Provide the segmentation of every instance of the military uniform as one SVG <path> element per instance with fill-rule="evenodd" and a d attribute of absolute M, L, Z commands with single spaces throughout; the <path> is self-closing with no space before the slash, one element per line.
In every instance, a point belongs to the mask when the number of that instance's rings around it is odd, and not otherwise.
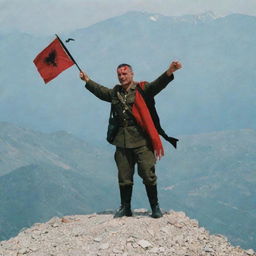
<path fill-rule="evenodd" d="M 85 86 L 90 92 L 100 99 L 111 103 L 114 111 L 117 116 L 119 127 L 117 134 L 113 140 L 112 144 L 116 146 L 115 159 L 118 170 L 118 178 L 120 187 L 131 187 L 133 184 L 134 167 L 137 162 L 138 166 L 138 173 L 143 180 L 144 185 L 156 185 L 157 178 L 155 174 L 155 158 L 148 135 L 137 125 L 135 120 L 129 111 L 125 110 L 124 105 L 122 104 L 117 96 L 118 91 L 130 109 L 131 109 L 135 99 L 136 88 L 137 84 L 132 84 L 129 91 L 124 90 L 120 84 L 111 89 L 103 86 L 89 79 Z M 145 94 L 153 97 L 166 87 L 168 83 L 174 79 L 173 73 L 170 77 L 165 72 L 153 82 L 145 84 L 144 90 Z"/>

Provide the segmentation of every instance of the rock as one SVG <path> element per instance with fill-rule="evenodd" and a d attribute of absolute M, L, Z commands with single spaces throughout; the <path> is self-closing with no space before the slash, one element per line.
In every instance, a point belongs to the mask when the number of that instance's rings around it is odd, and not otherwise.
<path fill-rule="evenodd" d="M 139 241 L 138 242 L 138 243 L 141 247 L 145 249 L 150 247 L 153 245 L 151 243 L 146 240 L 141 240 Z"/>
<path fill-rule="evenodd" d="M 150 235 L 154 237 L 155 234 L 153 230 L 151 229 L 147 229 L 147 231 Z"/>
<path fill-rule="evenodd" d="M 95 213 L 87 216 L 89 217 L 87 218 L 92 218 L 97 217 L 97 214 Z"/>
<path fill-rule="evenodd" d="M 98 242 L 99 242 L 103 239 L 101 237 L 97 237 L 93 239 L 93 241 Z"/>
<path fill-rule="evenodd" d="M 159 230 L 166 233 L 169 233 L 169 229 L 166 227 L 164 227 Z"/>
<path fill-rule="evenodd" d="M 100 245 L 100 249 L 103 250 L 105 250 L 109 248 L 109 243 L 104 243 Z"/>
<path fill-rule="evenodd" d="M 33 252 L 35 252 L 39 250 L 38 247 L 34 246 L 30 246 L 30 250 Z"/>
<path fill-rule="evenodd" d="M 180 222 L 178 222 L 173 225 L 176 227 L 181 228 L 185 226 L 184 223 Z"/>
<path fill-rule="evenodd" d="M 166 250 L 164 247 L 159 247 L 159 252 L 164 253 Z"/>
<path fill-rule="evenodd" d="M 249 255 L 254 255 L 255 253 L 253 249 L 249 249 L 245 251 L 247 252 L 246 253 Z"/>
<path fill-rule="evenodd" d="M 135 248 L 137 248 L 139 245 L 136 243 L 132 243 L 132 247 Z"/>
<path fill-rule="evenodd" d="M 181 249 L 179 249 L 175 251 L 175 254 L 178 256 L 184 256 L 185 255 L 185 251 Z"/>
<path fill-rule="evenodd" d="M 123 253 L 123 250 L 117 249 L 115 248 L 111 251 L 113 251 L 113 253 L 119 254 Z"/>
<path fill-rule="evenodd" d="M 68 223 L 72 222 L 72 221 L 66 218 L 62 218 L 61 221 L 63 223 Z"/>
<path fill-rule="evenodd" d="M 204 249 L 205 252 L 214 252 L 214 249 L 210 248 L 207 246 L 205 246 Z"/>
<path fill-rule="evenodd" d="M 158 252 L 158 248 L 157 247 L 153 247 L 153 248 L 149 250 L 149 253 L 157 253 Z"/>
<path fill-rule="evenodd" d="M 51 218 L 48 222 L 48 224 L 51 224 L 49 225 L 56 223 L 60 221 L 61 220 L 57 217 L 55 217 Z M 40 223 L 35 223 L 38 224 Z"/>
<path fill-rule="evenodd" d="M 148 213 L 148 210 L 144 208 L 139 208 L 141 209 L 136 209 L 135 208 L 134 213 Z"/>
<path fill-rule="evenodd" d="M 134 238 L 133 237 L 129 237 L 126 241 L 127 242 L 134 242 Z"/>
<path fill-rule="evenodd" d="M 200 241 L 204 240 L 207 240 L 207 236 L 204 234 L 198 236 L 198 240 L 202 240 Z"/>
<path fill-rule="evenodd" d="M 19 254 L 23 255 L 29 253 L 30 250 L 27 248 L 23 248 L 19 250 L 18 253 Z"/>
<path fill-rule="evenodd" d="M 191 225 L 194 227 L 198 227 L 199 225 L 198 221 L 194 219 L 191 220 Z"/>
<path fill-rule="evenodd" d="M 57 223 L 53 223 L 51 226 L 55 228 L 60 226 L 59 225 L 58 223 Z"/>

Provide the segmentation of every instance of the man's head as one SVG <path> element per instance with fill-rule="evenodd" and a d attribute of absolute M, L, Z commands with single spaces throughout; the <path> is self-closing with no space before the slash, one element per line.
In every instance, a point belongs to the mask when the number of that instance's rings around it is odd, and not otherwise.
<path fill-rule="evenodd" d="M 129 64 L 120 64 L 117 68 L 117 75 L 120 83 L 124 89 L 128 88 L 133 82 L 133 76 L 134 74 L 132 68 Z"/>

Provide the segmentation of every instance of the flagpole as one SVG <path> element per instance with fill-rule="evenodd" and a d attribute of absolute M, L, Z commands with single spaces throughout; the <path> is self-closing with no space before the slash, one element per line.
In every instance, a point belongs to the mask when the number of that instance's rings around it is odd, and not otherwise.
<path fill-rule="evenodd" d="M 71 59 L 77 67 L 81 73 L 82 72 L 83 72 L 80 67 L 79 67 L 77 63 L 74 59 L 73 57 L 68 50 L 62 41 L 57 34 L 55 34 L 57 38 L 60 42 L 64 49 L 67 53 Z"/>

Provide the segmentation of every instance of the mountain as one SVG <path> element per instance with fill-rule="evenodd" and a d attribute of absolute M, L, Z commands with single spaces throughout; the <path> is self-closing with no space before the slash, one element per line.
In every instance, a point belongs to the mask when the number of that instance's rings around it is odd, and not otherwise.
<path fill-rule="evenodd" d="M 109 206 L 114 207 L 118 204 L 118 200 L 115 196 L 117 188 L 115 178 L 115 168 L 112 153 L 102 149 L 95 148 L 84 141 L 64 131 L 60 131 L 48 134 L 19 127 L 8 123 L 2 122 L 0 125 L 0 150 L 1 154 L 0 159 L 0 227 L 0 239 L 6 239 L 15 234 L 23 227 L 29 226 L 38 221 L 45 221 L 56 215 L 61 216 L 66 214 L 85 213 L 106 209 Z M 115 186 L 109 193 L 109 199 L 104 199 L 104 203 L 100 197 L 105 194 L 106 189 Z"/>
<path fill-rule="evenodd" d="M 30 226 L 35 222 L 44 222 L 54 216 L 59 216 L 89 213 L 117 208 L 119 204 L 119 196 L 116 169 L 113 159 L 113 150 L 107 147 L 93 147 L 83 140 L 69 133 L 62 131 L 51 133 L 44 133 L 23 128 L 7 123 L 0 123 L 0 152 L 1 167 L 0 186 L 0 239 L 7 239 L 17 234 L 21 228 Z M 198 219 L 200 223 L 212 233 L 220 233 L 228 237 L 232 244 L 239 245 L 243 248 L 255 248 L 255 237 L 256 213 L 255 208 L 256 188 L 256 148 L 255 143 L 256 131 L 251 129 L 236 130 L 192 135 L 179 136 L 179 142 L 177 150 L 172 149 L 170 145 L 165 144 L 165 156 L 156 166 L 157 170 L 160 205 L 163 209 L 172 209 L 176 211 L 185 211 L 189 217 Z M 144 187 L 141 183 L 141 179 L 136 174 L 132 202 L 132 208 L 148 208 L 149 205 Z"/>
<path fill-rule="evenodd" d="M 164 207 L 168 209 L 172 207 L 172 209 L 185 211 L 190 217 L 199 219 L 201 224 L 214 233 L 220 233 L 228 236 L 233 243 L 246 247 L 255 247 L 256 244 L 254 227 L 256 223 L 256 212 L 255 205 L 256 191 L 255 186 L 256 178 L 256 149 L 255 145 L 256 137 L 256 131 L 251 129 L 237 131 L 228 131 L 187 136 L 182 137 L 177 151 L 170 156 L 169 164 L 160 162 L 159 167 L 159 184 L 161 184 L 161 200 L 165 203 Z"/>
<path fill-rule="evenodd" d="M 175 73 L 175 79 L 166 90 L 156 97 L 158 108 L 164 125 L 173 135 L 202 133 L 223 130 L 234 130 L 248 128 L 256 129 L 255 117 L 255 90 L 254 82 L 256 78 L 255 65 L 256 67 L 255 50 L 256 37 L 254 32 L 256 24 L 256 17 L 237 14 L 217 18 L 211 12 L 197 16 L 186 15 L 181 17 L 170 17 L 152 13 L 130 12 L 123 15 L 106 20 L 86 28 L 60 35 L 63 40 L 70 37 L 76 40 L 66 45 L 81 67 L 89 74 L 91 78 L 109 87 L 117 83 L 115 71 L 117 65 L 125 62 L 130 63 L 134 68 L 136 81 L 144 80 L 151 81 L 161 74 L 168 66 L 171 60 L 178 59 L 183 63 L 183 69 Z M 0 34 L 0 52 L 2 60 L 0 64 L 0 116 L 2 121 L 10 122 L 44 132 L 53 132 L 59 130 L 64 130 L 84 138 L 87 142 L 100 144 L 105 138 L 105 131 L 110 108 L 107 104 L 98 100 L 83 88 L 83 84 L 78 77 L 78 70 L 74 67 L 70 68 L 45 87 L 32 61 L 40 51 L 50 43 L 54 36 L 42 37 L 19 33 Z"/>
<path fill-rule="evenodd" d="M 18 255 L 27 255 L 31 256 L 38 255 L 100 255 L 104 256 L 111 255 L 185 255 L 197 256 L 199 255 L 234 256 L 241 256 L 256 255 L 253 249 L 243 250 L 239 247 L 235 247 L 229 244 L 227 238 L 221 235 L 212 235 L 195 220 L 187 217 L 184 212 L 179 212 L 169 211 L 161 218 L 156 220 L 148 217 L 148 213 L 140 210 L 136 210 L 134 217 L 124 217 L 120 219 L 113 219 L 111 214 L 98 214 L 67 216 L 62 218 L 53 218 L 45 223 L 37 223 L 30 228 L 26 229 L 19 233 L 17 237 L 11 239 L 0 243 L 0 253 L 5 256 Z"/>
<path fill-rule="evenodd" d="M 46 164 L 60 167 L 69 171 L 74 171 L 87 174 L 88 175 L 94 175 L 96 170 L 104 168 L 109 169 L 113 169 L 112 156 L 111 152 L 103 149 L 100 149 L 64 131 L 59 131 L 48 134 L 37 131 L 34 131 L 4 122 L 0 122 L 0 150 L 1 154 L 0 161 L 0 176 L 20 167 L 35 164 L 40 166 Z M 101 161 L 105 161 L 103 166 Z"/>
<path fill-rule="evenodd" d="M 115 195 L 115 190 L 109 191 L 108 196 L 103 198 L 104 193 L 108 190 L 110 185 L 107 181 L 103 182 L 93 176 L 85 175 L 77 173 L 58 167 L 44 164 L 46 165 L 30 165 L 19 168 L 6 175 L 0 177 L 0 187 L 1 203 L 0 210 L 1 214 L 0 221 L 1 239 L 7 239 L 15 234 L 24 227 L 29 227 L 37 222 L 42 222 L 48 220 L 53 216 L 61 216 L 71 214 L 83 214 L 106 209 L 110 206 L 114 207 L 113 202 Z"/>

